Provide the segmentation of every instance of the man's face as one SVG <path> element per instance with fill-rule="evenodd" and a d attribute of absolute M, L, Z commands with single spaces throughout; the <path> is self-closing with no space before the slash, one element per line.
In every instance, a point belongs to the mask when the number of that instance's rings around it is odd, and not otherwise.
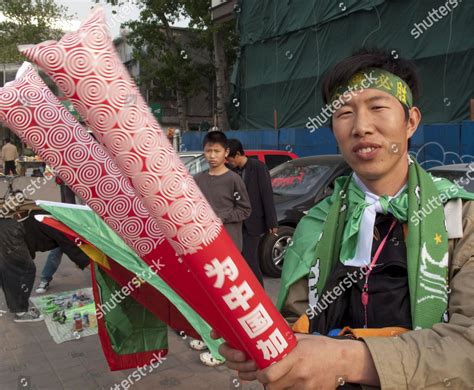
<path fill-rule="evenodd" d="M 213 168 L 218 167 L 224 164 L 228 153 L 228 149 L 224 148 L 221 144 L 217 143 L 207 143 L 204 148 L 204 154 L 206 159 L 209 164 L 209 166 Z"/>
<path fill-rule="evenodd" d="M 231 166 L 235 168 L 236 167 L 241 168 L 242 162 L 242 157 L 238 151 L 234 157 L 227 156 L 227 160 Z"/>
<path fill-rule="evenodd" d="M 389 176 L 406 174 L 408 140 L 413 134 L 420 120 L 418 108 L 410 109 L 410 120 L 406 120 L 404 110 L 400 102 L 388 93 L 373 89 L 367 89 L 345 100 L 345 105 L 335 112 L 333 118 L 333 131 L 343 156 L 352 169 L 363 179 L 370 180 L 377 180 Z"/>

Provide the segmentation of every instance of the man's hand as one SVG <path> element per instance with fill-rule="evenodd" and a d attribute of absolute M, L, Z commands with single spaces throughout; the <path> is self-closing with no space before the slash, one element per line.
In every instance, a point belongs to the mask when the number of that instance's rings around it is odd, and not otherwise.
<path fill-rule="evenodd" d="M 273 227 L 275 228 L 270 228 L 269 231 L 270 234 L 277 235 L 278 233 L 278 227 Z"/>
<path fill-rule="evenodd" d="M 251 360 L 247 360 L 246 354 L 242 351 L 231 348 L 227 343 L 222 343 L 219 348 L 219 352 L 226 360 L 225 364 L 229 368 L 238 371 L 239 377 L 240 379 L 248 381 L 252 381 L 257 379 L 256 373 L 258 369 L 256 363 Z M 214 330 L 212 330 L 211 335 L 212 339 L 218 339 L 222 337 Z"/>
<path fill-rule="evenodd" d="M 249 381 L 257 379 L 269 390 L 292 389 L 302 389 L 306 390 L 321 389 L 334 389 L 344 381 L 350 383 L 362 383 L 372 385 L 379 385 L 379 380 L 369 351 L 363 342 L 352 340 L 338 340 L 322 336 L 305 335 L 297 334 L 298 343 L 294 350 L 279 362 L 263 370 L 258 370 L 254 361 L 247 360 L 244 352 L 233 349 L 226 343 L 221 345 L 219 351 L 226 359 L 227 367 L 237 370 L 241 379 Z"/>

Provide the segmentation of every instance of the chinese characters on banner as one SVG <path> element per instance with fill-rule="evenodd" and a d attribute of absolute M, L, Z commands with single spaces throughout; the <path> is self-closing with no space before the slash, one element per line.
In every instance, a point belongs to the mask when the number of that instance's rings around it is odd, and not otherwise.
<path fill-rule="evenodd" d="M 222 298 L 231 311 L 240 309 L 247 313 L 237 318 L 241 326 L 250 339 L 255 340 L 255 347 L 262 352 L 262 356 L 264 360 L 270 360 L 275 358 L 283 352 L 288 346 L 287 342 L 279 329 L 274 327 L 274 322 L 262 304 L 259 304 L 252 309 L 249 302 L 255 295 L 249 284 L 245 281 L 239 285 L 233 283 L 229 289 L 224 289 L 224 283 L 226 279 L 232 282 L 236 282 L 239 275 L 238 269 L 231 257 L 227 256 L 222 262 L 217 259 L 213 259 L 210 264 L 206 264 L 204 267 L 208 278 L 214 278 L 214 282 L 213 287 L 223 294 Z M 272 328 L 272 332 L 266 337 L 258 337 L 270 330 Z"/>

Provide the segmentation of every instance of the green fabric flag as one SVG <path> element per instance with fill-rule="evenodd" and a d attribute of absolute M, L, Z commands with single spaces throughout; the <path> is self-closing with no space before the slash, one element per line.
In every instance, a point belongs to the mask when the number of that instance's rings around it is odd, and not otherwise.
<path fill-rule="evenodd" d="M 218 349 L 223 340 L 213 340 L 210 336 L 211 327 L 186 303 L 157 275 L 149 270 L 148 265 L 137 256 L 114 231 L 109 228 L 92 210 L 72 205 L 60 205 L 50 202 L 38 202 L 39 206 L 50 213 L 61 222 L 77 233 L 112 259 L 136 275 L 138 275 L 148 283 L 154 287 L 162 294 L 181 312 L 191 325 L 200 335 L 214 357 L 223 360 L 223 357 L 219 354 Z"/>
<path fill-rule="evenodd" d="M 380 201 L 385 212 L 389 211 L 402 223 L 408 223 L 407 254 L 408 277 L 413 325 L 414 329 L 429 328 L 434 324 L 440 322 L 447 307 L 448 243 L 443 206 L 448 200 L 458 198 L 474 201 L 474 194 L 464 190 L 445 179 L 434 178 L 426 172 L 414 161 L 409 159 L 409 172 L 408 187 L 396 198 L 389 200 L 387 196 L 380 197 Z M 322 293 L 327 280 L 336 262 L 340 261 L 344 263 L 353 258 L 356 251 L 358 234 L 364 209 L 369 205 L 365 202 L 365 195 L 350 177 L 337 178 L 333 195 L 321 202 L 309 211 L 308 215 L 302 219 L 295 232 L 294 239 L 285 256 L 281 285 L 277 306 L 281 310 L 291 285 L 303 277 L 307 277 L 316 279 L 315 287 L 309 294 L 314 294 L 317 302 L 318 292 Z"/>
<path fill-rule="evenodd" d="M 107 328 L 112 348 L 117 354 L 122 355 L 130 354 L 161 349 L 168 349 L 167 326 L 164 322 L 160 320 L 146 308 L 136 301 L 130 296 L 126 296 L 125 299 L 121 299 L 113 308 L 108 311 L 104 318 L 105 327 Z M 117 283 L 104 271 L 95 263 L 91 264 L 95 268 L 96 281 L 99 287 L 99 291 L 102 302 L 113 303 L 112 297 L 115 292 L 120 290 L 122 286 Z"/>

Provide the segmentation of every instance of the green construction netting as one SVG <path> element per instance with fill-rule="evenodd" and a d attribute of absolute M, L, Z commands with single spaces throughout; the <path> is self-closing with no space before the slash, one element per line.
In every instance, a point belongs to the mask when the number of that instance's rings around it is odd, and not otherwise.
<path fill-rule="evenodd" d="M 310 117 L 316 117 L 321 111 L 320 83 L 321 77 L 331 66 L 361 47 L 378 47 L 391 50 L 393 55 L 413 59 L 420 69 L 422 96 L 418 104 L 423 111 L 423 123 L 455 122 L 469 118 L 469 100 L 474 97 L 474 44 L 473 33 L 474 1 L 450 0 L 293 0 L 241 0 L 237 13 L 237 21 L 241 39 L 240 55 L 233 81 L 235 87 L 231 115 L 238 117 L 238 125 L 241 129 L 260 128 L 273 128 L 276 114 L 278 128 L 304 127 Z M 448 4 L 450 11 L 441 18 L 425 31 L 421 24 L 430 25 L 429 12 L 435 9 L 441 17 L 439 8 Z M 415 40 L 415 22 L 423 33 Z"/>

